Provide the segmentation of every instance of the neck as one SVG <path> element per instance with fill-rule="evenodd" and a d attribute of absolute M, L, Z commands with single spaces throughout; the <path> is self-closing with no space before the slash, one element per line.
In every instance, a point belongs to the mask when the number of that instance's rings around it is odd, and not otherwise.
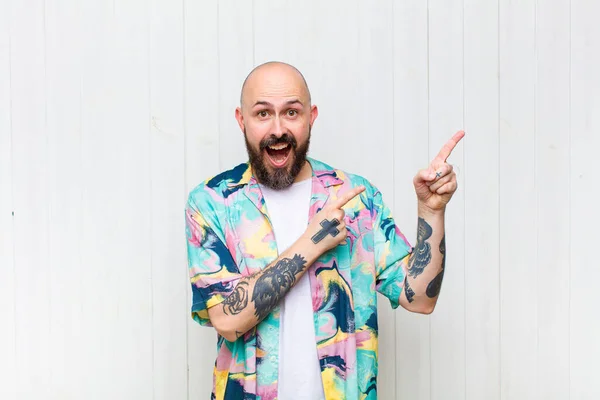
<path fill-rule="evenodd" d="M 298 182 L 311 178 L 312 174 L 312 168 L 310 162 L 309 163 L 307 159 L 302 167 L 299 173 L 296 177 L 294 181 L 294 182 Z"/>

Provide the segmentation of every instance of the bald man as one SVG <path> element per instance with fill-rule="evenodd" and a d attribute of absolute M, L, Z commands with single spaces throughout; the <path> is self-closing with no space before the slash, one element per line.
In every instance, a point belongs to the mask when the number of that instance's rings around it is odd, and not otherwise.
<path fill-rule="evenodd" d="M 455 174 L 446 160 L 464 133 L 455 134 L 426 168 L 418 172 L 413 181 L 418 202 L 416 246 L 411 246 L 395 223 L 380 191 L 364 177 L 335 168 L 307 156 L 312 128 L 318 115 L 318 108 L 311 103 L 310 91 L 302 74 L 293 66 L 277 61 L 255 67 L 243 83 L 240 101 L 235 116 L 245 139 L 249 160 L 203 182 L 190 192 L 186 208 L 186 230 L 189 268 L 193 296 L 191 312 L 195 322 L 216 329 L 218 353 L 214 369 L 212 399 L 352 400 L 377 398 L 378 348 L 377 292 L 387 297 L 394 309 L 400 305 L 408 311 L 427 314 L 433 311 L 441 289 L 445 263 L 445 209 L 457 187 Z"/>

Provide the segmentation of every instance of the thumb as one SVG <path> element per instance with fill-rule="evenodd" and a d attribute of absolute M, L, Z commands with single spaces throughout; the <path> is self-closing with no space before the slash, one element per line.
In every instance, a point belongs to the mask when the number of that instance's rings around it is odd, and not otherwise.
<path fill-rule="evenodd" d="M 419 171 L 415 177 L 414 179 L 414 183 L 419 185 L 423 185 L 434 180 L 435 179 L 435 175 L 434 171 L 430 168 L 426 169 L 424 169 Z"/>

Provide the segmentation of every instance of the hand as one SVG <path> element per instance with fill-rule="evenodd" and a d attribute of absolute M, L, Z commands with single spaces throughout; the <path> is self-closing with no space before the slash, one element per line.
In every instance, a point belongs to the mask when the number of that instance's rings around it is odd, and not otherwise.
<path fill-rule="evenodd" d="M 424 206 L 431 211 L 437 211 L 444 210 L 457 188 L 457 184 L 456 175 L 453 171 L 453 166 L 445 162 L 453 149 L 464 136 L 464 131 L 459 131 L 443 146 L 439 153 L 430 164 L 428 168 L 418 172 L 413 181 L 420 206 Z"/>
<path fill-rule="evenodd" d="M 342 208 L 351 200 L 364 191 L 365 187 L 361 185 L 349 191 L 334 201 L 328 204 L 315 215 L 308 226 L 304 236 L 314 245 L 317 246 L 319 255 L 335 247 L 346 239 L 347 235 L 347 229 L 344 221 L 345 213 Z"/>

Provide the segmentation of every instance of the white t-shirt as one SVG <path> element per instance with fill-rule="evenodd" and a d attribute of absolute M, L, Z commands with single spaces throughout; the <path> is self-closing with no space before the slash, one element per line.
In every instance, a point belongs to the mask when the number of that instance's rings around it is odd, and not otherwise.
<path fill-rule="evenodd" d="M 316 346 L 313 313 L 309 277 L 305 272 L 280 303 L 281 314 L 280 319 L 278 400 L 324 400 L 324 395 Z M 283 190 L 273 190 L 260 185 L 273 228 L 279 254 L 286 250 L 304 233 L 307 228 L 312 185 L 312 179 L 297 182 Z"/>

